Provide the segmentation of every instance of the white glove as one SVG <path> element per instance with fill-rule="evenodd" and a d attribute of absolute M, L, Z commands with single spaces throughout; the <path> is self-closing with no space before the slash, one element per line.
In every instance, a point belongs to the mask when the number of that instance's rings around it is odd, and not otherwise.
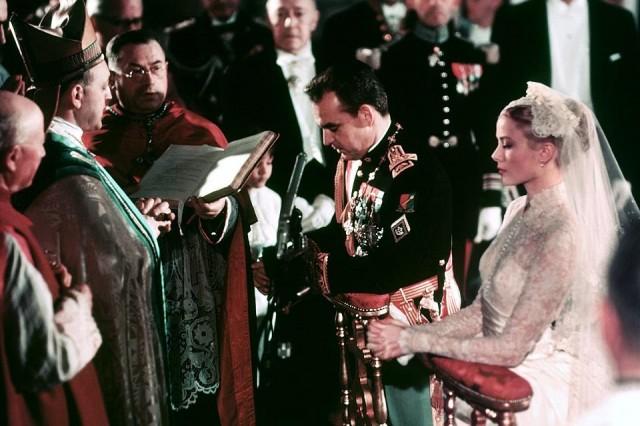
<path fill-rule="evenodd" d="M 314 209 L 313 208 L 306 199 L 298 196 L 297 195 L 294 201 L 294 205 L 301 213 L 303 217 L 303 218 L 308 216 L 312 214 Z"/>
<path fill-rule="evenodd" d="M 485 207 L 480 210 L 478 221 L 478 224 L 476 236 L 474 238 L 474 243 L 479 243 L 483 241 L 490 241 L 497 235 L 502 221 L 502 212 L 500 207 Z"/>
<path fill-rule="evenodd" d="M 301 224 L 303 233 L 319 229 L 328 225 L 331 221 L 335 213 L 335 203 L 331 198 L 323 194 L 319 194 L 315 198 L 313 203 L 311 212 L 307 215 L 300 209 L 303 214 L 303 218 Z M 298 207 L 298 201 L 296 198 L 296 207 Z"/>
<path fill-rule="evenodd" d="M 372 69 L 377 70 L 380 68 L 381 62 L 381 49 L 377 48 L 358 48 L 355 55 L 356 59 L 370 66 Z"/>

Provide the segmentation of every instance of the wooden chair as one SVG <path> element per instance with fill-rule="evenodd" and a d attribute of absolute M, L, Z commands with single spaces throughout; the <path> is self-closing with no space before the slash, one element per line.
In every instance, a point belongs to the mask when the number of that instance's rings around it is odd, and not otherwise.
<path fill-rule="evenodd" d="M 428 366 L 435 371 L 436 379 L 442 382 L 445 415 L 444 424 L 448 426 L 455 425 L 455 405 L 456 399 L 462 399 L 472 407 L 471 425 L 485 425 L 487 418 L 502 426 L 516 425 L 515 413 L 521 412 L 528 409 L 533 392 L 531 387 L 525 379 L 508 369 L 504 367 L 468 362 L 435 356 L 424 356 L 423 359 Z"/>
<path fill-rule="evenodd" d="M 339 369 L 341 390 L 342 422 L 344 426 L 358 426 L 362 425 L 371 426 L 386 425 L 387 419 L 387 410 L 385 394 L 381 374 L 382 361 L 371 352 L 366 346 L 366 336 L 367 324 L 369 320 L 382 317 L 388 313 L 389 295 L 350 293 L 327 297 L 336 308 L 336 334 L 338 339 L 340 364 Z"/>

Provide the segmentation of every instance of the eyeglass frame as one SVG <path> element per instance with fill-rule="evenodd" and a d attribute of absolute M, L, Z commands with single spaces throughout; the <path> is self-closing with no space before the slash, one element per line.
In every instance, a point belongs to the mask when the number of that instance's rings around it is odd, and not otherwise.
<path fill-rule="evenodd" d="M 141 80 L 144 76 L 148 74 L 153 75 L 157 77 L 160 76 L 159 72 L 163 70 L 166 71 L 168 66 L 168 61 L 163 61 L 157 62 L 147 68 L 142 66 L 136 65 L 134 69 L 131 69 L 127 72 L 120 71 L 116 71 L 116 73 L 130 80 Z M 156 66 L 157 71 L 153 72 Z"/>

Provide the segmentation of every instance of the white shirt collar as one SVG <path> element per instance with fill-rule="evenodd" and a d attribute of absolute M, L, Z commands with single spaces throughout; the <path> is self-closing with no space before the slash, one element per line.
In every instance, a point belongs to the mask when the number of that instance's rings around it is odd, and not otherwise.
<path fill-rule="evenodd" d="M 562 0 L 547 0 L 547 7 L 551 9 L 555 12 L 559 12 L 560 13 L 570 11 L 582 11 L 587 8 L 587 0 L 573 0 L 568 4 Z"/>
<path fill-rule="evenodd" d="M 61 118 L 62 117 L 55 116 L 52 120 L 48 130 L 55 133 L 65 136 L 69 139 L 75 142 L 84 149 L 87 149 L 82 142 L 83 131 L 80 127 Z"/>
<path fill-rule="evenodd" d="M 284 66 L 296 61 L 311 61 L 315 64 L 315 59 L 313 55 L 310 41 L 301 51 L 296 54 L 291 53 L 280 49 L 276 49 L 277 55 L 277 64 L 280 66 Z"/>

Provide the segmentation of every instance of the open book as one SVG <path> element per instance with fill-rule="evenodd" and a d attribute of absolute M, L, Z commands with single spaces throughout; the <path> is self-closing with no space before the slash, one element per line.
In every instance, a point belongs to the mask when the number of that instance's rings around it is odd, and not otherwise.
<path fill-rule="evenodd" d="M 166 200 L 185 201 L 192 196 L 197 196 L 207 203 L 239 191 L 243 187 L 251 173 L 262 157 L 270 148 L 278 137 L 276 133 L 269 131 L 264 132 L 232 142 L 224 149 L 205 145 L 194 146 L 188 145 L 172 145 L 157 159 L 141 181 L 138 190 L 130 196 L 134 198 L 149 197 L 158 197 Z"/>

